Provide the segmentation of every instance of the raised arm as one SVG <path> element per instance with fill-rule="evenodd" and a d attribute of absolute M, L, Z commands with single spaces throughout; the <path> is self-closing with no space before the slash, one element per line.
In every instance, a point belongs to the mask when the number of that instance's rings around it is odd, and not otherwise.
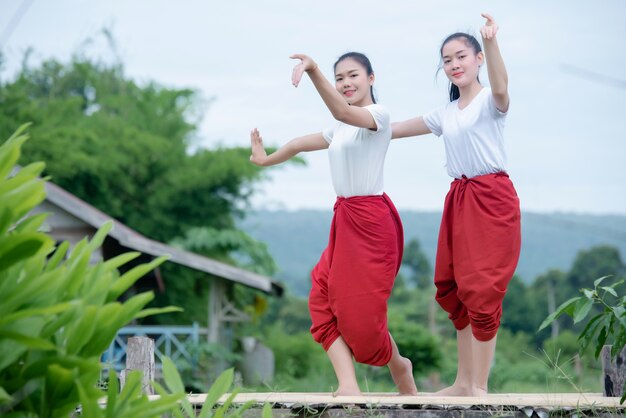
<path fill-rule="evenodd" d="M 508 77 L 504 62 L 499 49 L 496 37 L 499 28 L 492 16 L 486 13 L 480 15 L 486 19 L 486 23 L 480 30 L 483 41 L 485 55 L 487 63 L 488 75 L 494 101 L 497 108 L 503 112 L 507 112 L 509 106 L 508 83 Z"/>
<path fill-rule="evenodd" d="M 422 116 L 417 117 L 413 118 L 400 122 L 395 122 L 391 123 L 392 131 L 392 139 L 396 139 L 427 134 L 432 132 L 428 127 L 424 121 Z"/>
<path fill-rule="evenodd" d="M 288 142 L 282 146 L 273 153 L 268 156 L 264 148 L 262 137 L 256 128 L 251 131 L 251 152 L 250 161 L 259 166 L 272 166 L 286 161 L 301 152 L 321 150 L 330 146 L 321 133 L 312 134 L 296 138 Z"/>
<path fill-rule="evenodd" d="M 361 107 L 349 105 L 335 88 L 324 76 L 318 66 L 309 56 L 302 54 L 295 54 L 289 57 L 295 59 L 299 59 L 302 61 L 295 66 L 292 75 L 292 84 L 297 87 L 304 73 L 308 74 L 319 94 L 335 119 L 350 125 L 360 127 L 371 129 L 376 129 L 376 124 L 373 117 L 369 111 Z"/>

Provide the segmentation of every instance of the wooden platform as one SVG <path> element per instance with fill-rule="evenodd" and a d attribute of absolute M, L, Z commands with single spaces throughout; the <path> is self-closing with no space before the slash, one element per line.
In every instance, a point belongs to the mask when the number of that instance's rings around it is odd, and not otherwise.
<path fill-rule="evenodd" d="M 346 396 L 334 397 L 329 393 L 308 393 L 268 392 L 266 393 L 241 393 L 236 395 L 234 404 L 242 404 L 252 401 L 259 406 L 255 411 L 250 411 L 245 417 L 260 416 L 260 407 L 265 403 L 272 404 L 274 417 L 300 416 L 305 417 L 399 417 L 462 417 L 507 416 L 518 417 L 581 416 L 626 417 L 626 404 L 620 405 L 618 397 L 605 397 L 600 393 L 520 393 L 490 394 L 484 397 L 440 397 L 426 392 L 416 396 L 401 396 L 391 393 L 366 393 L 362 396 Z M 188 395 L 189 400 L 194 404 L 200 405 L 205 401 L 206 394 Z M 228 394 L 221 397 L 220 402 L 226 400 Z"/>

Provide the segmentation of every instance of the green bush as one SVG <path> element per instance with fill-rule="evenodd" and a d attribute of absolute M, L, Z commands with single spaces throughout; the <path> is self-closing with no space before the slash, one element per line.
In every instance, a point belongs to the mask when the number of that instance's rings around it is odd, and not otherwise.
<path fill-rule="evenodd" d="M 443 356 L 438 338 L 429 332 L 429 330 L 422 326 L 414 323 L 403 321 L 396 321 L 389 324 L 390 332 L 394 339 L 402 356 L 409 358 L 413 364 L 413 371 L 415 375 L 424 375 L 430 371 L 439 369 L 442 366 Z"/>
<path fill-rule="evenodd" d="M 309 332 L 303 332 L 295 334 L 289 334 L 283 331 L 282 327 L 277 326 L 270 328 L 264 340 L 266 345 L 273 351 L 275 360 L 275 374 L 296 378 L 302 378 L 308 376 L 317 369 L 322 368 L 327 368 L 330 364 L 324 351 L 319 344 L 316 343 Z M 332 368 L 329 368 L 330 372 L 332 376 Z"/>
<path fill-rule="evenodd" d="M 124 390 L 118 393 L 118 380 L 112 372 L 107 394 L 97 387 L 101 369 L 100 356 L 106 350 L 120 328 L 134 319 L 163 312 L 173 312 L 179 308 L 143 309 L 154 297 L 151 292 L 139 293 L 120 303 L 117 299 L 142 276 L 163 262 L 166 257 L 160 257 L 147 264 L 138 265 L 121 275 L 116 269 L 137 257 L 139 253 L 127 253 L 106 261 L 91 264 L 92 253 L 101 245 L 112 224 L 105 224 L 91 240 L 83 239 L 70 250 L 68 241 L 56 246 L 54 240 L 40 230 L 47 215 L 28 216 L 29 212 L 45 199 L 44 180 L 40 176 L 44 167 L 43 163 L 30 164 L 12 175 L 12 169 L 19 159 L 22 144 L 27 140 L 23 126 L 0 147 L 0 293 L 2 300 L 0 307 L 0 417 L 69 417 L 80 404 L 80 415 L 86 417 L 159 417 L 168 410 L 176 416 L 182 416 L 178 402 L 184 400 L 185 392 L 175 368 L 165 361 L 167 391 L 157 384 L 156 388 L 161 397 L 151 402 L 141 391 L 141 376 L 136 373 L 129 374 Z M 232 381 L 232 375 L 219 378 L 201 416 L 211 416 L 215 400 L 229 388 Z M 216 414 L 223 414 L 229 403 L 216 409 Z M 98 405 L 101 398 L 106 398 L 106 409 Z"/>

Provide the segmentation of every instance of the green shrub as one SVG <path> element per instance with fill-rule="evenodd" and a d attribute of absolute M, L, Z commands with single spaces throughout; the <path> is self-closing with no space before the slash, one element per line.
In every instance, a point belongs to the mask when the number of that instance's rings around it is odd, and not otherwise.
<path fill-rule="evenodd" d="M 308 376 L 317 369 L 322 368 L 326 368 L 330 364 L 324 351 L 319 344 L 316 343 L 309 332 L 303 332 L 295 334 L 289 334 L 283 331 L 280 326 L 275 326 L 270 329 L 264 339 L 266 345 L 273 351 L 275 360 L 275 374 L 297 378 L 302 378 Z M 332 367 L 330 371 L 332 376 Z"/>
<path fill-rule="evenodd" d="M 104 224 L 91 240 L 83 239 L 70 251 L 68 241 L 56 246 L 54 240 L 40 230 L 47 215 L 28 216 L 29 212 L 45 199 L 44 180 L 40 178 L 44 163 L 30 164 L 12 175 L 12 169 L 19 159 L 22 144 L 27 140 L 23 126 L 13 136 L 0 146 L 0 293 L 2 300 L 0 307 L 0 417 L 69 417 L 80 404 L 80 415 L 86 417 L 159 417 L 168 410 L 176 416 L 182 416 L 178 402 L 184 399 L 185 393 L 175 368 L 165 360 L 166 383 L 170 392 L 155 384 L 161 397 L 153 402 L 141 393 L 141 376 L 137 373 L 129 374 L 125 388 L 119 394 L 117 377 L 112 373 L 107 394 L 97 387 L 101 369 L 100 357 L 120 329 L 134 319 L 163 312 L 173 312 L 179 308 L 143 309 L 153 298 L 152 292 L 139 293 L 120 303 L 117 298 L 142 276 L 163 262 L 166 257 L 159 257 L 150 263 L 139 265 L 120 275 L 117 268 L 137 257 L 140 253 L 127 253 L 106 261 L 91 264 L 92 253 L 101 245 L 112 224 Z M 207 405 L 226 391 L 232 382 L 232 374 L 219 379 Z M 211 404 L 202 412 L 204 417 L 210 417 L 215 404 Z M 222 414 L 230 404 L 217 408 L 215 414 Z M 98 401 L 106 398 L 106 408 L 101 408 Z"/>
<path fill-rule="evenodd" d="M 394 339 L 402 356 L 409 358 L 413 364 L 413 371 L 415 375 L 424 375 L 430 371 L 439 369 L 442 364 L 443 357 L 438 338 L 429 332 L 429 330 L 418 324 L 404 321 L 402 322 L 394 322 L 389 324 L 390 332 Z"/>
<path fill-rule="evenodd" d="M 614 361 L 626 346 L 626 296 L 619 296 L 615 288 L 623 284 L 624 280 L 620 280 L 610 286 L 602 285 L 603 281 L 610 276 L 605 276 L 595 280 L 593 289 L 581 289 L 582 296 L 572 298 L 562 304 L 551 314 L 546 318 L 540 326 L 539 331 L 545 328 L 562 315 L 566 314 L 573 319 L 574 324 L 581 322 L 590 314 L 594 315 L 587 323 L 585 327 L 580 333 L 578 339 L 580 343 L 579 352 L 582 357 L 589 347 L 594 347 L 594 355 L 597 360 L 605 343 L 611 345 L 611 356 Z M 622 404 L 626 399 L 626 386 L 620 402 Z M 599 307 L 601 312 L 597 313 L 591 308 L 595 306 Z"/>

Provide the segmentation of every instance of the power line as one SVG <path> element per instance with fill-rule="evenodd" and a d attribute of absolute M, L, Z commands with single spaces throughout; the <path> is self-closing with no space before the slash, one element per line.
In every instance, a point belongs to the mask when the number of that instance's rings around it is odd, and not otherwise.
<path fill-rule="evenodd" d="M 27 11 L 34 1 L 35 0 L 23 0 L 20 6 L 17 10 L 3 32 L 0 38 L 0 50 L 2 50 L 16 28 Z"/>
<path fill-rule="evenodd" d="M 626 81 L 624 80 L 612 77 L 592 71 L 572 65 L 563 63 L 561 65 L 561 70 L 580 77 L 593 81 L 602 83 L 624 89 L 626 89 Z"/>

